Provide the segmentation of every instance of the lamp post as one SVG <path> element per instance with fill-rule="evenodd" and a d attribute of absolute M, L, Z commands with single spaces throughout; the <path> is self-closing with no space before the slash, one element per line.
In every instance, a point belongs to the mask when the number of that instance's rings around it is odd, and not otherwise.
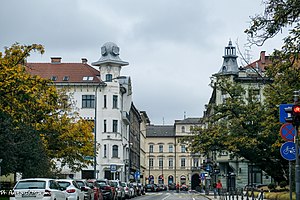
<path fill-rule="evenodd" d="M 94 121 L 94 179 L 97 179 L 97 91 L 100 85 L 101 84 L 97 85 L 95 91 L 95 95 L 94 99 L 95 104 L 94 108 L 95 106 Z"/>
<path fill-rule="evenodd" d="M 0 179 L 1 177 L 1 164 L 3 160 L 4 159 L 0 159 Z M 0 190 L 1 188 L 1 178 L 0 180 Z"/>
<path fill-rule="evenodd" d="M 101 82 L 96 86 L 94 98 L 94 105 L 95 103 L 94 108 L 95 108 L 94 113 L 94 178 L 97 179 L 97 92 L 99 87 L 103 87 L 107 85 L 105 84 L 107 83 Z"/>

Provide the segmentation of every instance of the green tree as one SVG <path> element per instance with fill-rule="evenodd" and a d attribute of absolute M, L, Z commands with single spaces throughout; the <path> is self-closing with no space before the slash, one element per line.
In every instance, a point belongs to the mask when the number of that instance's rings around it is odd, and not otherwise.
<path fill-rule="evenodd" d="M 83 157 L 93 155 L 93 142 L 92 125 L 88 122 L 79 118 L 76 114 L 72 116 L 68 115 L 69 110 L 66 106 L 63 91 L 57 91 L 52 82 L 37 76 L 32 76 L 26 69 L 26 60 L 32 51 L 44 52 L 43 46 L 34 44 L 32 45 L 20 45 L 16 43 L 10 47 L 6 47 L 4 53 L 0 52 L 0 135 L 1 142 L 0 149 L 0 158 L 4 158 L 1 164 L 4 174 L 19 172 L 23 173 L 23 177 L 36 176 L 49 176 L 50 170 L 57 171 L 52 167 L 55 167 L 54 162 L 58 160 L 64 165 L 68 165 L 71 169 L 76 170 L 90 163 Z"/>
<path fill-rule="evenodd" d="M 225 78 L 220 78 L 215 86 L 216 90 L 222 91 L 222 94 L 227 94 L 226 101 L 222 104 L 219 105 L 211 104 L 209 109 L 213 110 L 213 114 L 205 119 L 206 127 L 195 129 L 196 136 L 188 138 L 191 142 L 191 149 L 195 152 L 207 153 L 213 150 L 216 151 L 229 151 L 233 157 L 242 157 L 260 166 L 261 168 L 278 181 L 286 180 L 285 177 L 280 176 L 285 172 L 286 166 L 282 166 L 282 163 L 279 168 L 274 169 L 274 164 L 278 162 L 277 160 L 279 152 L 278 146 L 272 146 L 277 143 L 278 135 L 278 129 L 276 133 L 271 132 L 267 135 L 264 129 L 266 125 L 263 121 L 267 115 L 267 108 L 256 99 L 254 94 L 250 94 L 246 99 L 245 89 L 241 84 L 232 82 L 232 81 Z M 250 91 L 251 91 L 251 88 L 246 88 Z"/>

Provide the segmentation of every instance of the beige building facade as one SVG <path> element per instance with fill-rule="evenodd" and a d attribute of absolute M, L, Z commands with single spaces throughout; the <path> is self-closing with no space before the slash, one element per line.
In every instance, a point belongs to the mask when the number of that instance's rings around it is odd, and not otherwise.
<path fill-rule="evenodd" d="M 187 148 L 188 144 L 180 142 L 180 139 L 192 133 L 192 127 L 201 125 L 200 118 L 189 118 L 182 120 L 176 120 L 174 125 L 148 125 L 146 131 L 146 137 L 145 148 L 147 161 L 147 170 L 145 178 L 145 183 L 155 183 L 169 185 L 179 183 L 180 185 L 185 184 L 191 187 L 197 187 L 200 183 L 201 165 L 204 159 L 200 154 L 195 155 L 190 153 Z"/>

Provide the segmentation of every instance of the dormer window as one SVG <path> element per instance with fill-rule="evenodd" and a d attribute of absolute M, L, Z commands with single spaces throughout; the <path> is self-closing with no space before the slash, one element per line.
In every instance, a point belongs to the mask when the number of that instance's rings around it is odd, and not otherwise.
<path fill-rule="evenodd" d="M 227 67 L 225 66 L 223 66 L 222 69 L 223 72 L 226 72 L 227 71 Z"/>
<path fill-rule="evenodd" d="M 83 81 L 92 81 L 94 78 L 95 77 L 89 76 L 84 76 L 83 79 Z"/>
<path fill-rule="evenodd" d="M 63 79 L 63 81 L 68 81 L 69 80 L 69 76 L 64 76 Z"/>
<path fill-rule="evenodd" d="M 57 76 L 52 76 L 51 79 L 52 81 L 56 81 L 57 80 Z"/>

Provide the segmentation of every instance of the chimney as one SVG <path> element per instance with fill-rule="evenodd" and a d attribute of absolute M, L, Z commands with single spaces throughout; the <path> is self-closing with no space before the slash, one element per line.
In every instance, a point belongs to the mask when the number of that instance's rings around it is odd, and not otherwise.
<path fill-rule="evenodd" d="M 61 57 L 51 57 L 51 64 L 60 64 L 61 62 Z"/>
<path fill-rule="evenodd" d="M 260 55 L 260 59 L 262 64 L 265 64 L 265 51 L 261 51 Z"/>
<path fill-rule="evenodd" d="M 85 58 L 80 59 L 82 60 L 82 64 L 87 64 L 88 60 Z"/>

